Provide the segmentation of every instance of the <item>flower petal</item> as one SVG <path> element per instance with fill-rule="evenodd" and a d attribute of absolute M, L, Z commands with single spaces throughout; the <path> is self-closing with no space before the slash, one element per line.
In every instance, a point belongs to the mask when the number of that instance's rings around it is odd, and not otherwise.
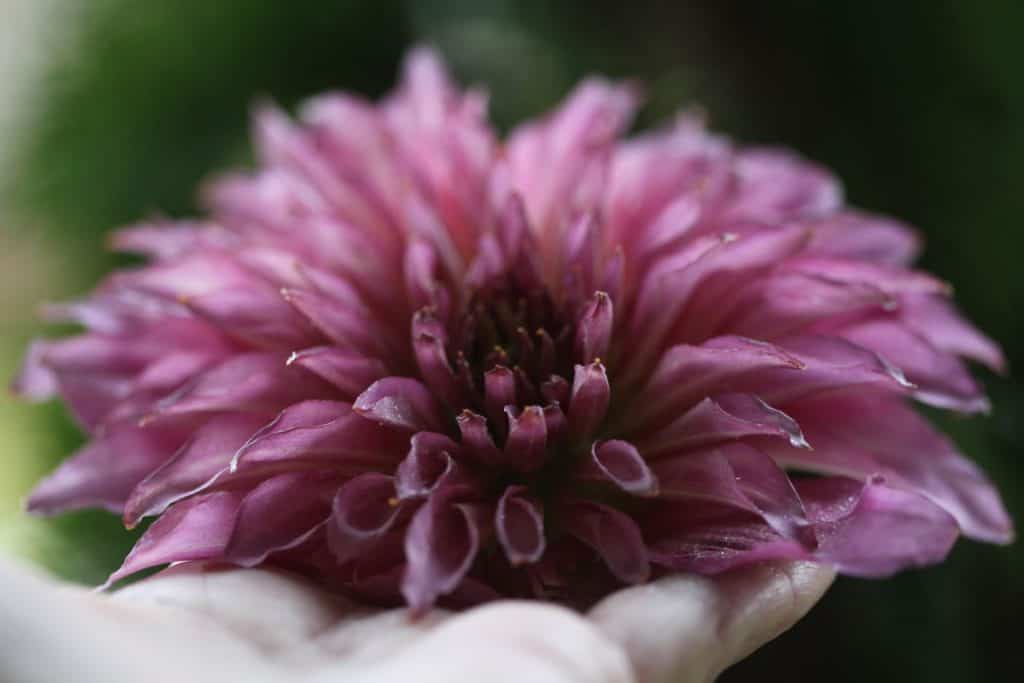
<path fill-rule="evenodd" d="M 509 486 L 498 501 L 495 520 L 495 529 L 498 538 L 510 563 L 514 566 L 536 563 L 542 556 L 545 550 L 544 521 L 543 509 L 539 501 L 528 493 L 524 486 Z"/>

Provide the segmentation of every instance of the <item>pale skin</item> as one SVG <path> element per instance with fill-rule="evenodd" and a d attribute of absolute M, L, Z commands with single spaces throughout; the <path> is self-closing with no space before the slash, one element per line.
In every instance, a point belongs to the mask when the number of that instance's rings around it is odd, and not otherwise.
<path fill-rule="evenodd" d="M 712 681 L 720 672 L 794 625 L 825 592 L 834 577 L 830 568 L 804 563 L 770 564 L 732 572 L 712 580 L 689 576 L 669 578 L 614 593 L 585 614 L 536 602 L 502 601 L 456 614 L 437 610 L 414 622 L 405 610 L 371 610 L 328 595 L 303 579 L 275 571 L 217 569 L 196 564 L 180 565 L 109 595 L 61 583 L 0 557 L 0 680 L 21 683 L 245 682 L 324 683 L 503 683 L 663 683 Z"/>

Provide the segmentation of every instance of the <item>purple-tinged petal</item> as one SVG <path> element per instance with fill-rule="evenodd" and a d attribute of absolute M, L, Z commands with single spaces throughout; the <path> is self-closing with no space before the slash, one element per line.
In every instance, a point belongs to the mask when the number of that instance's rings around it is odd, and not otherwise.
<path fill-rule="evenodd" d="M 287 356 L 281 353 L 253 352 L 234 356 L 205 372 L 180 390 L 159 403 L 156 408 L 155 416 L 168 416 L 225 411 L 252 413 L 271 416 L 290 404 L 314 398 L 330 398 L 335 392 L 331 386 L 303 368 L 286 364 Z"/>
<path fill-rule="evenodd" d="M 463 452 L 469 456 L 484 464 L 493 465 L 503 462 L 503 455 L 495 444 L 489 431 L 486 418 L 469 410 L 465 410 L 458 416 L 457 421 L 461 434 Z"/>
<path fill-rule="evenodd" d="M 244 496 L 241 491 L 217 491 L 183 501 L 171 507 L 149 527 L 126 558 L 121 567 L 110 576 L 105 585 L 108 586 L 141 570 L 176 562 L 218 559 L 223 559 L 225 549 L 233 531 L 238 509 Z"/>
<path fill-rule="evenodd" d="M 565 378 L 558 375 L 553 375 L 548 379 L 541 383 L 540 388 L 541 395 L 546 401 L 564 406 L 569 404 L 571 396 L 572 388 Z"/>
<path fill-rule="evenodd" d="M 320 346 L 293 352 L 287 361 L 287 365 L 296 365 L 304 368 L 333 385 L 347 398 L 354 398 L 373 382 L 387 375 L 387 368 L 382 361 L 351 351 L 332 346 Z"/>
<path fill-rule="evenodd" d="M 1003 372 L 1006 368 L 1006 360 L 999 346 L 964 319 L 944 297 L 936 296 L 904 297 L 901 303 L 901 317 L 907 324 L 936 348 L 946 353 L 959 355 L 979 362 L 998 372 Z"/>
<path fill-rule="evenodd" d="M 585 365 L 576 365 L 567 417 L 571 434 L 582 439 L 593 434 L 604 419 L 610 400 L 610 386 L 604 365 L 599 360 Z"/>
<path fill-rule="evenodd" d="M 324 523 L 331 511 L 331 502 L 341 482 L 336 474 L 328 472 L 324 473 L 294 472 L 266 479 L 245 495 L 238 509 L 235 526 L 224 552 L 225 558 L 241 566 L 252 567 L 264 562 L 271 553 L 294 547 L 302 543 Z"/>
<path fill-rule="evenodd" d="M 82 508 L 99 507 L 120 514 L 123 510 L 127 499 L 137 484 L 171 457 L 185 438 L 181 430 L 156 427 L 140 428 L 135 426 L 117 425 L 94 438 L 38 484 L 27 499 L 26 508 L 30 513 L 49 515 Z"/>
<path fill-rule="evenodd" d="M 814 236 L 808 253 L 849 259 L 868 261 L 891 266 L 904 266 L 912 262 L 920 252 L 922 240 L 915 231 L 899 222 L 888 218 L 847 210 L 820 220 L 814 224 Z"/>
<path fill-rule="evenodd" d="M 327 527 L 327 536 L 330 549 L 339 563 L 344 563 L 356 558 L 380 542 L 397 521 L 402 509 L 394 495 L 395 489 L 393 477 L 376 473 L 365 473 L 351 480 L 338 490 L 332 504 L 332 512 Z"/>
<path fill-rule="evenodd" d="M 659 478 L 659 500 L 694 500 L 723 505 L 756 514 L 777 532 L 785 536 L 794 536 L 799 528 L 806 524 L 806 517 L 800 500 L 789 478 L 773 460 L 759 450 L 742 443 L 735 443 L 658 461 L 651 465 L 652 472 Z"/>
<path fill-rule="evenodd" d="M 797 422 L 785 413 L 772 407 L 756 396 L 747 394 L 725 394 L 706 399 L 664 427 L 645 434 L 641 431 L 635 438 L 648 460 L 674 455 L 693 449 L 748 437 L 763 436 L 781 437 L 797 448 L 810 448 Z"/>
<path fill-rule="evenodd" d="M 768 443 L 762 445 L 779 463 L 807 471 L 856 477 L 866 481 L 875 473 L 884 476 L 889 486 L 903 488 L 927 497 L 953 515 L 966 535 L 987 542 L 1006 543 L 1013 539 L 1013 525 L 993 485 L 979 468 L 960 454 L 952 442 L 940 434 L 917 412 L 897 398 L 868 394 L 861 395 L 848 392 L 801 403 L 792 407 L 790 412 L 804 426 L 807 436 L 815 446 L 815 451 L 803 451 Z"/>
<path fill-rule="evenodd" d="M 439 278 L 439 262 L 435 249 L 424 241 L 414 241 L 406 248 L 404 260 L 405 286 L 409 300 L 416 311 L 428 307 L 432 308 L 440 320 L 447 320 L 453 303 L 451 293 Z"/>
<path fill-rule="evenodd" d="M 444 422 L 440 408 L 430 391 L 420 382 L 412 378 L 398 377 L 388 377 L 377 381 L 360 394 L 353 405 L 354 411 L 367 419 L 397 428 L 410 431 L 442 431 Z"/>
<path fill-rule="evenodd" d="M 514 566 L 536 563 L 543 556 L 546 544 L 544 533 L 544 513 L 541 503 L 522 486 L 509 486 L 498 500 L 495 519 L 495 532 L 509 562 Z"/>
<path fill-rule="evenodd" d="M 508 434 L 504 447 L 504 459 L 509 466 L 524 471 L 534 471 L 543 465 L 546 459 L 547 437 L 547 424 L 543 409 L 539 406 L 526 406 L 519 414 L 512 406 L 505 407 L 505 411 L 508 421 Z"/>
<path fill-rule="evenodd" d="M 590 547 L 600 556 L 614 575 L 624 584 L 644 583 L 651 575 L 647 552 L 640 529 L 629 516 L 613 508 L 591 501 L 576 501 L 563 505 L 561 521 L 564 530 Z"/>
<path fill-rule="evenodd" d="M 406 535 L 405 546 L 407 565 L 400 590 L 414 613 L 422 614 L 431 608 L 439 597 L 451 593 L 457 588 L 471 568 L 477 556 L 486 528 L 484 511 L 477 505 L 457 502 L 460 489 L 447 489 L 445 493 L 437 492 L 415 513 Z"/>
<path fill-rule="evenodd" d="M 197 492 L 228 468 L 235 454 L 267 421 L 263 416 L 244 414 L 224 414 L 212 418 L 200 427 L 188 441 L 160 466 L 142 479 L 131 491 L 123 511 L 124 521 L 127 526 L 134 527 L 144 517 L 162 513 L 170 505 Z"/>
<path fill-rule="evenodd" d="M 577 360 L 581 363 L 589 363 L 595 360 L 600 360 L 608 351 L 613 325 L 613 308 L 612 301 L 605 292 L 595 292 L 593 297 L 586 305 L 578 320 L 576 330 L 576 348 Z"/>
<path fill-rule="evenodd" d="M 399 464 L 395 476 L 395 488 L 397 499 L 402 500 L 427 497 L 441 485 L 449 486 L 464 483 L 468 478 L 464 468 L 453 456 L 460 452 L 460 447 L 446 435 L 428 432 L 419 432 L 412 437 L 409 451 L 405 459 Z"/>
<path fill-rule="evenodd" d="M 348 404 L 330 401 L 306 401 L 289 407 L 263 428 L 239 449 L 231 463 L 232 470 L 242 476 L 283 468 L 331 468 L 353 474 L 370 469 L 389 469 L 400 460 L 407 446 L 407 438 L 402 433 L 365 419 L 353 411 Z"/>
<path fill-rule="evenodd" d="M 35 340 L 29 346 L 19 374 L 12 383 L 11 388 L 17 395 L 35 401 L 45 401 L 54 397 L 58 394 L 59 383 L 52 369 L 47 366 L 44 359 L 49 343 L 41 340 Z"/>
<path fill-rule="evenodd" d="M 888 320 L 870 320 L 841 329 L 843 337 L 865 348 L 870 349 L 903 372 L 908 380 L 917 386 L 913 394 L 922 402 L 936 406 L 966 412 L 986 412 L 991 407 L 981 387 L 957 357 L 939 350 L 923 337 L 904 325 Z"/>
<path fill-rule="evenodd" d="M 576 478 L 586 481 L 609 482 L 627 493 L 640 496 L 653 496 L 658 494 L 659 489 L 658 480 L 633 444 L 620 440 L 597 441 L 592 445 L 590 457 L 582 461 L 575 474 Z"/>
<path fill-rule="evenodd" d="M 704 500 L 688 499 L 664 502 L 650 509 L 645 519 L 644 529 L 647 536 L 649 556 L 652 563 L 672 570 L 693 572 L 710 575 L 758 562 L 777 560 L 807 560 L 813 557 L 811 550 L 798 540 L 781 536 L 758 514 L 727 505 L 717 504 Z"/>
<path fill-rule="evenodd" d="M 516 383 L 516 377 L 512 370 L 499 364 L 484 373 L 484 398 L 486 413 L 490 422 L 495 425 L 500 425 L 504 423 L 504 413 L 506 406 L 513 406 L 517 404 Z"/>
<path fill-rule="evenodd" d="M 873 577 L 887 576 L 907 568 L 927 566 L 944 560 L 956 540 L 959 530 L 953 517 L 928 499 L 914 493 L 887 487 L 881 477 L 873 477 L 865 484 L 849 479 L 831 477 L 799 481 L 797 486 L 812 522 L 817 545 L 816 558 L 835 564 L 840 571 L 851 575 Z"/>
<path fill-rule="evenodd" d="M 447 353 L 447 335 L 442 324 L 428 310 L 422 309 L 414 315 L 412 325 L 412 337 L 414 352 L 420 374 L 426 383 L 437 396 L 449 406 L 459 406 L 463 400 L 463 395 L 456 376 L 448 360 Z"/>

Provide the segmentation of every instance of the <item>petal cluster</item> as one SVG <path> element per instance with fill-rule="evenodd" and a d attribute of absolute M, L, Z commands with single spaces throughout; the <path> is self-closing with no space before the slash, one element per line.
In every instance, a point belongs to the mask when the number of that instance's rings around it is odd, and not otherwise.
<path fill-rule="evenodd" d="M 377 104 L 346 94 L 326 94 L 302 106 L 297 121 L 266 107 L 254 115 L 258 170 L 219 178 L 203 192 L 209 215 L 196 222 L 151 222 L 115 232 L 113 246 L 148 258 L 145 265 L 113 273 L 89 298 L 49 308 L 49 318 L 83 326 L 78 336 L 34 343 L 15 387 L 31 398 L 60 395 L 89 437 L 88 444 L 39 485 L 28 504 L 38 514 L 98 505 L 122 515 L 128 526 L 157 517 L 111 581 L 150 567 L 189 559 L 286 567 L 363 600 L 424 610 L 440 601 L 457 607 L 500 597 L 532 597 L 582 605 L 620 586 L 678 570 L 711 574 L 765 559 L 807 559 L 831 563 L 850 575 L 877 576 L 942 560 L 959 534 L 1001 544 L 1012 537 L 1011 523 L 991 483 L 916 411 L 914 401 L 971 414 L 989 407 L 965 360 L 1002 369 L 1002 352 L 954 311 L 946 283 L 909 267 L 920 246 L 914 232 L 895 221 L 850 209 L 829 172 L 784 150 L 739 148 L 686 115 L 653 132 L 626 138 L 638 95 L 630 85 L 587 79 L 557 109 L 499 139 L 487 123 L 485 96 L 453 86 L 433 52 L 413 51 L 398 90 Z"/>

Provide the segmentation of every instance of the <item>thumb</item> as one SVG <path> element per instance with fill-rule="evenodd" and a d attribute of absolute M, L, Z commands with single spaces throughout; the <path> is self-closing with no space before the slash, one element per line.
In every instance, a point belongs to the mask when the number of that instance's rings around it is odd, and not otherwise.
<path fill-rule="evenodd" d="M 764 565 L 727 573 L 715 578 L 684 576 L 665 578 L 648 585 L 631 588 L 610 596 L 593 608 L 589 616 L 604 632 L 625 648 L 641 683 L 695 682 L 712 680 L 727 667 L 747 656 L 794 625 L 826 591 L 835 576 L 830 567 L 806 563 Z"/>

